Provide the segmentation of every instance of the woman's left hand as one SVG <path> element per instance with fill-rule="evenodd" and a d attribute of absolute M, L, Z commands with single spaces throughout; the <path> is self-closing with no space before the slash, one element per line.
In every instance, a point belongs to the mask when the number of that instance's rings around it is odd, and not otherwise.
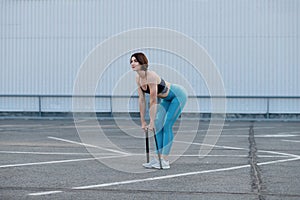
<path fill-rule="evenodd" d="M 151 131 L 153 131 L 155 127 L 154 125 L 155 124 L 150 122 L 148 126 L 148 129 Z"/>

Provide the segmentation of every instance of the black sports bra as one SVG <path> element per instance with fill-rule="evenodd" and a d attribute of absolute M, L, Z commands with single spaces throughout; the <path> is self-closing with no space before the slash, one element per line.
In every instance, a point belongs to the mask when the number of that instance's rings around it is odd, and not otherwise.
<path fill-rule="evenodd" d="M 161 82 L 157 85 L 157 94 L 163 93 L 162 94 L 167 92 L 168 89 L 164 80 L 164 79 L 161 78 Z M 148 84 L 147 85 L 147 89 L 145 90 L 141 87 L 140 87 L 143 92 L 150 94 L 150 90 Z"/>

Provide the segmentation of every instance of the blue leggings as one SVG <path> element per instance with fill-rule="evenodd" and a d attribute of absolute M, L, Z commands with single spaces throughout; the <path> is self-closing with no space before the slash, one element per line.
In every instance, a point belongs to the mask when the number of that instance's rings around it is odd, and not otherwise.
<path fill-rule="evenodd" d="M 169 93 L 167 97 L 162 99 L 160 103 L 157 107 L 156 120 L 155 118 L 156 135 L 157 143 L 159 152 L 163 155 L 169 155 L 172 146 L 173 140 L 173 133 L 172 128 L 175 122 L 181 113 L 186 103 L 187 99 L 187 93 L 185 89 L 181 86 L 179 85 L 173 84 L 170 86 L 170 90 Z"/>

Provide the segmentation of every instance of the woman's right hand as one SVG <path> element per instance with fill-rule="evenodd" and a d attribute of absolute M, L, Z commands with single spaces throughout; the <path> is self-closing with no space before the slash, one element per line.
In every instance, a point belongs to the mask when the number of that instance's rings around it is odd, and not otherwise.
<path fill-rule="evenodd" d="M 146 122 L 142 122 L 142 125 L 141 126 L 143 130 L 145 130 L 149 127 L 147 127 L 147 123 Z"/>

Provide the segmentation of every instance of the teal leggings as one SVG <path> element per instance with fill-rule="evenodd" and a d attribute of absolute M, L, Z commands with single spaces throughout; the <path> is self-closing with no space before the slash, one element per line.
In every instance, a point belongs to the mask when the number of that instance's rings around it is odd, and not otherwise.
<path fill-rule="evenodd" d="M 173 133 L 172 128 L 176 120 L 177 120 L 181 113 L 186 103 L 187 99 L 187 93 L 185 89 L 181 86 L 179 85 L 173 84 L 170 86 L 170 90 L 168 96 L 165 98 L 161 99 L 161 101 L 157 107 L 156 120 L 155 118 L 156 135 L 157 143 L 159 152 L 163 155 L 169 155 L 172 146 L 173 140 Z"/>

